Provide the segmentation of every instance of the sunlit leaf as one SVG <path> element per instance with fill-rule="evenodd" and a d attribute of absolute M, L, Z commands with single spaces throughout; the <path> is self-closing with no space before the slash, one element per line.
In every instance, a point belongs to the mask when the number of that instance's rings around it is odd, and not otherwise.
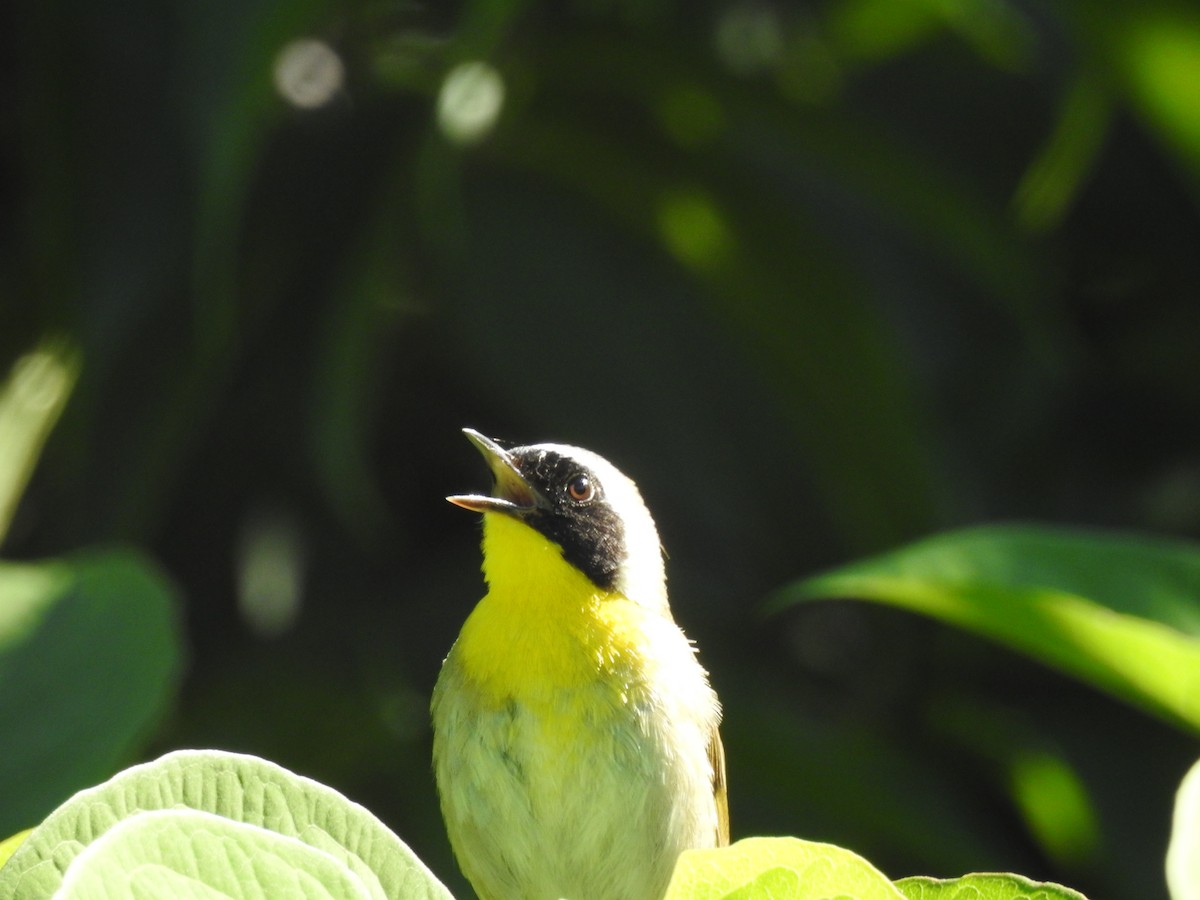
<path fill-rule="evenodd" d="M 0 867 L 2 867 L 16 850 L 32 832 L 32 829 L 27 829 L 11 836 L 0 842 Z"/>
<path fill-rule="evenodd" d="M 1045 528 L 1012 526 L 975 528 L 946 534 L 785 587 L 774 600 L 774 607 L 817 598 L 843 597 L 877 601 L 927 614 L 994 639 L 1174 721 L 1200 731 L 1200 597 L 1200 548 L 1181 542 Z"/>
<path fill-rule="evenodd" d="M 1087 900 L 1084 896 L 1076 891 L 1057 884 L 1035 882 L 1024 877 L 1010 874 L 973 874 L 953 879 L 939 879 L 920 877 L 902 879 L 895 883 L 907 900 Z"/>
<path fill-rule="evenodd" d="M 666 895 L 666 900 L 706 900 L 733 897 L 743 900 L 774 898 L 793 900 L 819 900 L 836 896 L 865 900 L 896 900 L 901 896 L 886 878 L 867 861 L 848 850 L 831 845 L 781 837 L 777 838 L 749 838 L 724 848 L 686 851 L 679 859 Z"/>
<path fill-rule="evenodd" d="M 1189 165 L 1194 176 L 1200 176 L 1200 118 L 1195 113 L 1200 100 L 1200 16 L 1192 9 L 1158 3 L 1154 8 L 1120 23 L 1113 31 L 1112 40 L 1135 101 L 1147 119 L 1179 157 Z"/>
<path fill-rule="evenodd" d="M 1172 900 L 1200 900 L 1200 763 L 1196 763 L 1183 779 L 1176 798 L 1170 842 L 1166 862 L 1167 879 Z"/>
<path fill-rule="evenodd" d="M 75 351 L 63 342 L 49 342 L 17 360 L 8 378 L 0 387 L 0 543 L 2 543 L 18 502 L 46 439 L 67 401 L 78 373 L 79 362 Z"/>
<path fill-rule="evenodd" d="M 196 810 L 160 810 L 142 813 L 120 821 L 93 842 L 71 863 L 55 896 L 60 898 L 175 897 L 196 892 L 224 898 L 340 898 L 362 900 L 382 897 L 336 859 L 300 840 Z"/>
<path fill-rule="evenodd" d="M 373 815 L 330 788 L 254 757 L 213 751 L 180 751 L 125 771 L 105 783 L 76 795 L 38 826 L 0 872 L 0 899 L 37 898 L 52 896 L 129 898 L 145 896 L 186 896 L 375 898 L 396 897 L 449 900 L 450 895 L 406 846 Z"/>

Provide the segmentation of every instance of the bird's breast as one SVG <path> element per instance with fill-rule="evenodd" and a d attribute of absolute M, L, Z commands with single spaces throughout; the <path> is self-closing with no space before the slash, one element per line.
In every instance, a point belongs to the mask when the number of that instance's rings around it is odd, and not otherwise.
<path fill-rule="evenodd" d="M 619 592 L 602 590 L 562 557 L 561 549 L 531 528 L 502 516 L 488 516 L 485 522 L 484 571 L 490 589 L 466 621 L 453 651 L 458 665 L 484 699 L 498 705 L 514 698 L 535 706 L 542 697 L 602 680 L 607 683 L 636 682 L 641 671 L 653 662 L 654 650 L 649 631 L 661 616 L 634 603 Z"/>
<path fill-rule="evenodd" d="M 599 683 L 611 687 L 617 700 L 625 693 L 636 690 L 654 664 L 654 649 L 647 627 L 647 615 L 624 597 L 589 590 L 546 595 L 510 595 L 494 589 L 481 601 L 468 619 L 453 650 L 464 675 L 476 687 L 482 700 L 498 706 L 514 699 L 536 708 L 550 701 L 560 705 L 564 695 L 591 696 L 582 688 Z"/>
<path fill-rule="evenodd" d="M 707 744 L 718 715 L 715 699 L 686 639 L 674 624 L 661 619 L 661 634 L 645 621 L 604 628 L 605 640 L 583 644 L 591 661 L 578 667 L 556 660 L 535 640 L 521 656 L 525 669 L 506 668 L 481 681 L 461 636 L 445 665 L 434 698 L 435 766 L 445 819 L 463 867 L 482 897 L 556 898 L 560 897 L 623 898 L 660 896 L 680 850 L 713 844 L 717 822 Z M 536 671 L 556 671 L 556 683 Z M 657 645 L 654 655 L 646 652 L 647 640 Z M 640 634 L 620 636 L 626 625 Z M 539 636 L 553 644 L 561 634 Z"/>

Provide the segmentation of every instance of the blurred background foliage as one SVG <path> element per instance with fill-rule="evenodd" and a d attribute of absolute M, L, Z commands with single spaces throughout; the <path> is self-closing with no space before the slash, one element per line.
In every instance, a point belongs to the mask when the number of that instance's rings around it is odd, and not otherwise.
<path fill-rule="evenodd" d="M 665 540 L 676 615 L 697 641 L 725 705 L 734 836 L 783 832 L 847 845 L 895 876 L 1007 868 L 1113 899 L 1160 897 L 1172 792 L 1196 752 L 1194 737 L 991 644 L 892 608 L 820 602 L 768 617 L 761 601 L 781 583 L 957 525 L 1021 519 L 1200 537 L 1200 12 L 1169 0 L 929 0 L 465 2 L 213 0 L 203 3 L 16 0 L 0 11 L 0 58 L 7 99 L 0 150 L 0 359 L 7 368 L 49 339 L 74 384 L 1 548 L 7 560 L 33 561 L 109 543 L 133 544 L 168 575 L 181 596 L 187 652 L 176 702 L 124 749 L 126 763 L 178 746 L 253 751 L 338 788 L 378 813 L 458 892 L 467 895 L 444 840 L 428 765 L 427 699 L 442 657 L 481 589 L 476 525 L 441 497 L 486 483 L 462 425 L 509 440 L 575 442 L 607 455 L 640 482 Z M 95 617 L 90 642 L 116 641 L 112 616 Z"/>

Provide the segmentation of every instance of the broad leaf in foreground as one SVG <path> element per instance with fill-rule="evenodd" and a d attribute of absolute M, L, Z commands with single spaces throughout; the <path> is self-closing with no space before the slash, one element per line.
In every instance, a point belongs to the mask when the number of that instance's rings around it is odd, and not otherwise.
<path fill-rule="evenodd" d="M 855 900 L 902 900 L 903 895 L 869 862 L 848 850 L 832 845 L 784 837 L 743 839 L 728 847 L 683 852 L 677 864 L 664 900 L 761 900 L 771 898 L 793 900 L 821 900 L 832 897 L 846 897 Z"/>
<path fill-rule="evenodd" d="M 221 897 L 236 900 L 263 897 L 321 897 L 369 900 L 377 895 L 341 861 L 297 839 L 199 811 L 162 810 L 138 814 L 115 825 L 75 858 L 55 896 L 64 900 L 83 900 L 87 898 L 184 896 L 210 889 Z"/>
<path fill-rule="evenodd" d="M 1082 894 L 1057 884 L 1035 882 L 1021 876 L 1003 873 L 969 874 L 957 879 L 939 879 L 924 877 L 901 878 L 896 884 L 907 900 L 1087 900 Z"/>
<path fill-rule="evenodd" d="M 36 828 L 0 871 L 0 900 L 36 900 L 53 896 L 119 898 L 147 896 L 230 897 L 328 897 L 332 900 L 397 897 L 419 900 L 450 900 L 450 894 L 404 844 L 371 813 L 330 788 L 255 757 L 214 751 L 180 751 L 121 773 L 108 782 L 74 796 Z"/>
<path fill-rule="evenodd" d="M 1190 543 L 1106 533 L 1036 527 L 998 526 L 951 532 L 782 588 L 771 605 L 775 608 L 806 600 L 840 597 L 877 601 L 926 614 L 985 635 L 1175 722 L 1200 732 L 1200 591 L 1200 547 Z"/>

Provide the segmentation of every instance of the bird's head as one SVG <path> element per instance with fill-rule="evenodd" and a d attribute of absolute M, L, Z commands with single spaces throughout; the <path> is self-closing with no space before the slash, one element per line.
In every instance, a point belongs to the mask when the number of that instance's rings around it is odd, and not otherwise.
<path fill-rule="evenodd" d="M 665 612 L 667 607 L 663 558 L 657 530 L 634 482 L 599 455 L 581 448 L 549 442 L 506 449 L 473 429 L 463 431 L 484 457 L 494 479 L 493 493 L 448 496 L 450 503 L 485 515 L 485 536 L 490 520 L 516 521 L 560 549 L 562 558 L 602 591 L 617 591 L 640 605 Z"/>

